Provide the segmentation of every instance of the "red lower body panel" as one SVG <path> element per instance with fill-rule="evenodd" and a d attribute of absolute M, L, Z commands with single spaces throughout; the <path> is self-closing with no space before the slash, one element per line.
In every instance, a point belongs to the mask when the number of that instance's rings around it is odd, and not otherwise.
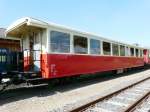
<path fill-rule="evenodd" d="M 150 66 L 150 59 L 149 57 L 148 63 Z"/>
<path fill-rule="evenodd" d="M 126 68 L 138 67 L 139 66 L 144 66 L 144 63 L 143 58 L 127 57 L 122 57 L 104 56 L 97 56 L 83 55 L 57 54 L 42 54 L 41 69 L 43 79 L 44 78 L 55 78 L 69 76 L 83 74 L 91 73 L 100 72 L 106 71 L 119 69 Z"/>

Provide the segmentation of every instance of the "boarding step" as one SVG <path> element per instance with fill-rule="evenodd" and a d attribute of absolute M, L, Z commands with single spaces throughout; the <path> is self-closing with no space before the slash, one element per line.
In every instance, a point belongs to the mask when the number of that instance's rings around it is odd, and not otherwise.
<path fill-rule="evenodd" d="M 22 74 L 26 77 L 40 77 L 41 73 L 42 72 L 36 71 L 27 71 L 25 72 L 20 72 L 20 74 Z"/>
<path fill-rule="evenodd" d="M 11 73 L 9 74 L 13 75 L 17 75 L 17 74 L 22 76 L 26 78 L 33 78 L 40 77 L 41 76 L 41 72 L 37 71 L 22 71 L 24 72 L 16 71 L 11 71 Z"/>
<path fill-rule="evenodd" d="M 41 77 L 36 77 L 38 78 L 32 78 L 26 79 L 24 80 L 28 83 L 35 84 L 33 85 L 37 84 L 35 85 L 40 84 L 47 83 L 48 81 L 48 80 Z"/>

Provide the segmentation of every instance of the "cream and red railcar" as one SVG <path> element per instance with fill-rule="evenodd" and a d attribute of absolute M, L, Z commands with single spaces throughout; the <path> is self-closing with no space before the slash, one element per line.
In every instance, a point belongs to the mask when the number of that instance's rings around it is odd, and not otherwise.
<path fill-rule="evenodd" d="M 76 30 L 63 26 L 38 20 L 31 18 L 27 17 L 18 20 L 8 27 L 6 32 L 8 36 L 12 36 L 18 38 L 22 40 L 21 48 L 24 53 L 24 71 L 32 71 L 39 72 L 41 77 L 44 79 L 56 78 L 67 77 L 78 75 L 85 74 L 100 72 L 115 70 L 121 70 L 129 68 L 144 66 L 144 56 L 143 54 L 144 48 L 139 47 L 104 38 L 100 36 L 93 34 Z"/>

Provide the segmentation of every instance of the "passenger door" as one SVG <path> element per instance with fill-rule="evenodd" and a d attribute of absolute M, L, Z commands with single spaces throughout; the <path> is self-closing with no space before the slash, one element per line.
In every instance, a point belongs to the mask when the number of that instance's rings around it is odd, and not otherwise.
<path fill-rule="evenodd" d="M 42 35 L 41 32 L 36 33 L 34 34 L 34 38 L 33 51 L 34 65 L 34 71 L 40 71 L 41 67 L 40 65 L 41 57 L 42 41 L 41 38 Z"/>

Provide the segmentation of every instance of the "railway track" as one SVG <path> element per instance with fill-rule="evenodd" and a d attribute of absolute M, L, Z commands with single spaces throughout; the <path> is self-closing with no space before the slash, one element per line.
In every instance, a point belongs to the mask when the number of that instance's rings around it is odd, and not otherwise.
<path fill-rule="evenodd" d="M 150 95 L 149 95 L 142 100 L 144 101 L 142 101 L 138 104 L 137 104 L 136 108 L 134 108 L 133 112 L 150 112 Z"/>
<path fill-rule="evenodd" d="M 72 112 L 135 112 L 150 112 L 150 77 L 135 83 L 129 86 L 119 90 L 115 92 L 103 97 L 89 103 L 81 106 L 71 111 Z"/>

